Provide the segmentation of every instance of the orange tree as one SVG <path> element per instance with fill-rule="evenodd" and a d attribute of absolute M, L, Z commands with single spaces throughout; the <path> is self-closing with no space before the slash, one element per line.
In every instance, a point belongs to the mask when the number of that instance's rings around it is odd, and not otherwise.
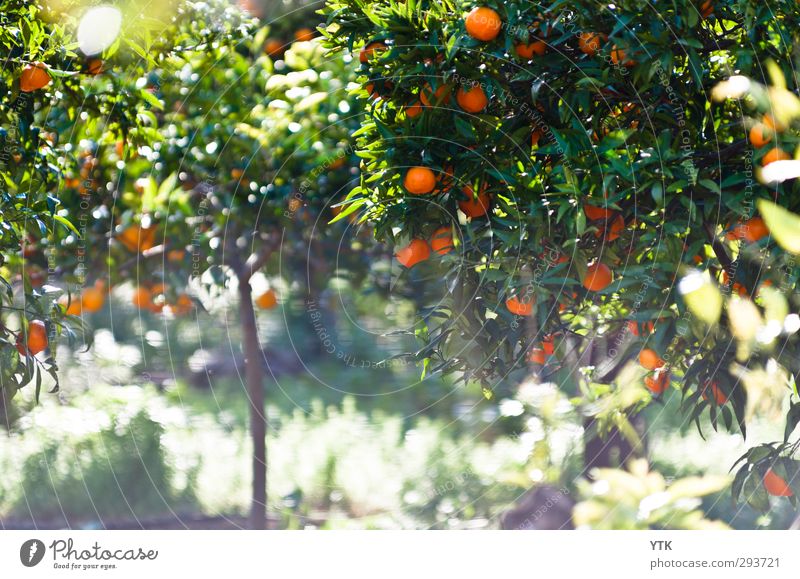
<path fill-rule="evenodd" d="M 253 481 L 250 526 L 263 529 L 266 515 L 265 379 L 270 370 L 259 340 L 255 308 L 271 309 L 290 298 L 270 289 L 254 297 L 251 284 L 253 274 L 263 270 L 274 282 L 281 276 L 302 295 L 326 285 L 337 268 L 364 273 L 370 266 L 366 254 L 349 249 L 347 221 L 328 226 L 338 211 L 336 205 L 359 171 L 346 139 L 358 122 L 352 111 L 356 103 L 345 91 L 349 72 L 342 58 L 328 59 L 317 41 L 288 44 L 277 54 L 269 49 L 270 38 L 278 33 L 224 2 L 197 4 L 182 3 L 178 19 L 161 35 L 174 47 L 137 74 L 118 78 L 148 93 L 149 108 L 141 113 L 148 141 L 138 141 L 102 124 L 81 127 L 78 163 L 66 169 L 67 196 L 74 201 L 65 217 L 76 218 L 84 181 L 110 184 L 93 205 L 91 226 L 83 228 L 82 245 L 104 249 L 81 252 L 75 244 L 61 243 L 57 249 L 67 283 L 78 282 L 73 265 L 81 262 L 103 280 L 102 287 L 133 284 L 132 303 L 146 319 L 156 315 L 166 320 L 203 312 L 198 294 L 216 287 L 237 288 L 253 451 Z M 62 307 L 83 320 L 95 311 L 92 298 L 98 290 L 91 282 Z"/>
<path fill-rule="evenodd" d="M 757 393 L 789 404 L 785 441 L 761 445 L 747 453 L 734 481 L 734 492 L 762 510 L 768 506 L 768 493 L 788 495 L 800 492 L 800 471 L 789 440 L 798 420 L 797 275 L 792 255 L 776 244 L 755 203 L 769 199 L 796 211 L 800 206 L 794 181 L 765 184 L 755 178 L 762 166 L 791 157 L 797 143 L 794 94 L 781 86 L 792 74 L 800 18 L 794 2 L 780 1 L 760 5 L 736 0 L 621 1 L 610 5 L 583 0 L 552 3 L 509 1 L 329 0 L 322 13 L 327 19 L 323 32 L 331 49 L 351 54 L 368 114 L 355 139 L 363 164 L 362 180 L 349 194 L 348 207 L 373 225 L 377 238 L 399 247 L 398 259 L 415 270 L 430 268 L 447 281 L 445 299 L 423 309 L 417 333 L 424 345 L 414 354 L 428 370 L 482 382 L 488 397 L 531 370 L 577 396 L 595 431 L 621 430 L 634 437 L 628 418 L 673 388 L 680 390 L 687 419 L 746 432 L 746 417 Z M 734 73 L 761 79 L 769 65 L 773 86 L 739 101 L 711 101 L 710 90 Z M 735 93 L 742 80 L 719 87 L 720 94 Z M 446 237 L 446 250 L 429 251 Z"/>
<path fill-rule="evenodd" d="M 5 56 L 0 78 L 0 247 L 0 280 L 4 286 L 0 302 L 0 412 L 7 423 L 7 402 L 22 387 L 35 382 L 37 399 L 47 373 L 55 390 L 59 387 L 54 342 L 62 335 L 74 342 L 83 329 L 80 318 L 66 316 L 65 308 L 58 305 L 65 292 L 53 282 L 66 271 L 84 281 L 88 276 L 83 251 L 71 262 L 60 261 L 59 246 L 79 244 L 82 229 L 89 226 L 92 205 L 106 192 L 98 181 L 74 179 L 74 195 L 67 190 L 69 168 L 88 161 L 78 156 L 78 135 L 101 121 L 109 133 L 126 136 L 138 142 L 150 142 L 145 114 L 153 98 L 142 89 L 113 77 L 101 77 L 106 65 L 97 53 L 103 46 L 76 43 L 77 13 L 44 10 L 39 4 L 24 0 L 3 0 L 0 5 L 0 40 Z M 126 43 L 143 51 L 142 41 L 163 24 L 154 18 L 138 23 Z M 104 290 L 99 286 L 89 289 L 86 306 L 97 310 L 104 300 Z M 118 56 L 129 70 L 144 70 L 145 61 L 128 50 L 128 57 Z M 159 58 L 165 47 L 146 44 L 152 58 Z M 108 57 L 114 54 L 120 43 L 105 47 Z"/>

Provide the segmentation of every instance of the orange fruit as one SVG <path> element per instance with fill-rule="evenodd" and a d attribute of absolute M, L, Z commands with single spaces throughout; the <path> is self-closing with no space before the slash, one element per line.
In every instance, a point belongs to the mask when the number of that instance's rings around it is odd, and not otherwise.
<path fill-rule="evenodd" d="M 611 284 L 613 278 L 613 274 L 608 266 L 600 262 L 597 262 L 587 268 L 587 272 L 583 280 L 583 286 L 590 291 L 601 291 L 606 288 Z"/>
<path fill-rule="evenodd" d="M 712 396 L 717 405 L 720 406 L 724 405 L 728 400 L 728 396 L 721 390 L 715 382 L 708 380 L 703 386 L 701 391 L 703 399 L 709 402 Z M 708 394 L 710 389 L 711 396 Z"/>
<path fill-rule="evenodd" d="M 762 123 L 757 123 L 749 130 L 749 140 L 754 147 L 760 148 L 768 144 L 772 138 L 774 131 Z"/>
<path fill-rule="evenodd" d="M 769 235 L 769 230 L 764 221 L 761 217 L 754 217 L 745 222 L 745 240 L 751 242 L 755 242 Z"/>
<path fill-rule="evenodd" d="M 502 21 L 497 12 L 490 8 L 486 7 L 474 7 L 465 18 L 465 27 L 468 34 L 475 39 L 486 42 L 493 40 L 498 36 L 502 27 Z"/>
<path fill-rule="evenodd" d="M 527 301 L 523 301 L 516 297 L 512 297 L 507 299 L 505 303 L 507 308 L 512 314 L 520 316 L 530 316 L 533 311 L 533 300 L 529 298 Z"/>
<path fill-rule="evenodd" d="M 584 32 L 579 34 L 578 39 L 578 46 L 581 51 L 591 57 L 595 56 L 599 50 L 602 43 L 604 43 L 607 39 L 607 35 L 600 33 Z"/>
<path fill-rule="evenodd" d="M 540 140 L 543 135 L 543 131 L 540 129 L 535 129 L 532 134 L 531 137 L 531 147 L 533 148 L 537 147 Z"/>
<path fill-rule="evenodd" d="M 277 293 L 272 289 L 267 290 L 267 291 L 256 298 L 256 304 L 259 308 L 264 309 L 270 309 L 274 308 L 277 304 Z"/>
<path fill-rule="evenodd" d="M 428 106 L 450 103 L 450 85 L 443 84 L 435 91 L 433 91 L 430 85 L 426 85 L 420 90 L 419 97 L 423 105 Z"/>
<path fill-rule="evenodd" d="M 628 321 L 628 330 L 635 336 L 641 336 L 638 322 L 633 321 Z M 654 331 L 654 322 L 647 322 L 642 324 L 643 329 L 650 333 Z"/>
<path fill-rule="evenodd" d="M 51 78 L 47 70 L 47 65 L 40 62 L 35 62 L 26 66 L 23 70 L 20 76 L 20 90 L 23 92 L 32 92 L 48 86 L 51 82 Z"/>
<path fill-rule="evenodd" d="M 610 55 L 611 60 L 614 65 L 622 65 L 626 67 L 631 67 L 635 65 L 635 61 L 627 57 L 626 51 L 615 44 L 612 48 Z"/>
<path fill-rule="evenodd" d="M 81 306 L 83 312 L 90 313 L 95 313 L 101 310 L 105 302 L 105 292 L 99 287 L 86 287 L 81 294 Z"/>
<path fill-rule="evenodd" d="M 609 223 L 602 233 L 604 234 L 607 241 L 614 241 L 620 237 L 625 228 L 625 223 L 624 218 L 620 215 L 616 215 L 613 220 Z"/>
<path fill-rule="evenodd" d="M 444 255 L 450 252 L 454 248 L 453 241 L 452 231 L 450 227 L 445 226 L 435 230 L 430 240 L 430 246 L 433 251 L 440 255 Z"/>
<path fill-rule="evenodd" d="M 532 59 L 534 55 L 540 56 L 544 55 L 547 49 L 547 44 L 543 41 L 538 40 L 527 44 L 518 43 L 515 47 L 515 51 L 519 57 L 529 60 Z"/>
<path fill-rule="evenodd" d="M 763 480 L 765 488 L 770 495 L 775 496 L 790 497 L 794 495 L 794 493 L 785 480 L 770 467 L 765 474 Z"/>
<path fill-rule="evenodd" d="M 403 182 L 405 189 L 410 193 L 416 195 L 430 194 L 436 186 L 436 177 L 433 171 L 426 167 L 412 167 L 407 172 Z"/>
<path fill-rule="evenodd" d="M 149 309 L 152 305 L 152 295 L 150 291 L 146 288 L 140 286 L 135 289 L 133 294 L 132 301 L 133 305 L 140 309 Z"/>
<path fill-rule="evenodd" d="M 776 161 L 783 160 L 789 160 L 792 158 L 790 154 L 783 150 L 777 147 L 775 147 L 768 152 L 761 158 L 762 166 L 766 166 L 771 163 Z"/>
<path fill-rule="evenodd" d="M 648 370 L 655 370 L 664 366 L 665 362 L 653 349 L 645 348 L 639 353 L 639 361 L 641 366 Z"/>
<path fill-rule="evenodd" d="M 488 99 L 485 93 L 481 87 L 476 85 L 468 90 L 461 88 L 457 91 L 456 99 L 460 107 L 465 111 L 471 113 L 477 113 L 483 111 L 488 105 Z"/>
<path fill-rule="evenodd" d="M 140 225 L 131 225 L 118 235 L 117 239 L 130 251 L 144 252 L 152 248 L 155 244 L 155 227 L 142 228 Z"/>
<path fill-rule="evenodd" d="M 754 217 L 743 223 L 737 226 L 725 236 L 730 240 L 743 240 L 749 243 L 754 243 L 769 235 L 769 230 L 761 217 Z"/>
<path fill-rule="evenodd" d="M 705 19 L 709 17 L 713 13 L 714 9 L 713 2 L 712 0 L 706 0 L 700 5 L 699 9 L 701 16 Z"/>
<path fill-rule="evenodd" d="M 763 124 L 774 131 L 778 132 L 782 132 L 786 130 L 786 126 L 781 122 L 776 119 L 774 115 L 770 113 L 763 114 L 762 120 Z"/>
<path fill-rule="evenodd" d="M 490 198 L 488 194 L 482 191 L 476 198 L 473 189 L 470 187 L 466 187 L 462 190 L 463 194 L 469 199 L 457 202 L 459 209 L 468 217 L 473 218 L 482 216 L 488 213 L 490 205 Z"/>
<path fill-rule="evenodd" d="M 173 262 L 179 262 L 183 260 L 186 255 L 186 251 L 179 249 L 177 250 L 171 250 L 167 252 L 167 260 Z"/>
<path fill-rule="evenodd" d="M 73 296 L 72 300 L 70 301 L 69 297 L 65 295 L 59 299 L 58 303 L 64 307 L 66 315 L 73 315 L 77 316 L 81 314 L 81 304 L 79 296 Z"/>
<path fill-rule="evenodd" d="M 398 249 L 395 255 L 400 263 L 407 268 L 411 268 L 418 263 L 427 260 L 430 255 L 430 248 L 424 240 L 420 239 L 413 239 L 408 245 L 402 248 Z"/>
<path fill-rule="evenodd" d="M 648 390 L 650 390 L 654 395 L 659 395 L 666 391 L 670 384 L 670 376 L 669 372 L 660 372 L 653 376 L 649 376 L 645 377 L 645 384 Z"/>
<path fill-rule="evenodd" d="M 28 353 L 35 355 L 45 350 L 48 345 L 48 340 L 45 322 L 38 320 L 32 320 L 28 326 L 26 348 Z M 17 349 L 20 350 L 19 344 Z"/>
<path fill-rule="evenodd" d="M 584 204 L 583 208 L 586 216 L 590 221 L 605 219 L 609 219 L 616 213 L 612 210 L 598 207 L 587 204 Z"/>
<path fill-rule="evenodd" d="M 423 105 L 420 101 L 416 101 L 404 108 L 405 113 L 408 118 L 415 118 L 422 113 L 423 109 Z"/>
<path fill-rule="evenodd" d="M 367 44 L 360 52 L 359 57 L 359 61 L 363 64 L 368 63 L 369 59 L 373 57 L 376 52 L 381 52 L 386 51 L 387 47 L 385 43 L 379 41 Z"/>
<path fill-rule="evenodd" d="M 437 186 L 434 190 L 434 193 L 443 193 L 448 190 L 451 186 L 453 182 L 454 178 L 454 170 L 452 166 L 444 166 L 437 179 Z"/>
<path fill-rule="evenodd" d="M 543 366 L 546 362 L 546 354 L 542 349 L 538 348 L 533 348 L 530 352 L 527 358 L 529 362 L 538 364 Z"/>
<path fill-rule="evenodd" d="M 275 58 L 280 56 L 284 51 L 284 44 L 280 40 L 274 39 L 269 39 L 266 43 L 264 47 L 264 52 L 271 57 Z"/>
<path fill-rule="evenodd" d="M 176 300 L 175 304 L 171 306 L 172 313 L 177 316 L 184 315 L 192 311 L 194 304 L 192 300 L 188 295 L 184 293 L 179 295 Z"/>
<path fill-rule="evenodd" d="M 545 354 L 549 356 L 554 354 L 555 350 L 554 341 L 554 336 L 544 336 L 542 343 L 542 348 Z"/>
<path fill-rule="evenodd" d="M 103 61 L 98 58 L 90 58 L 86 63 L 85 69 L 87 74 L 94 76 L 96 76 L 104 72 L 103 65 Z"/>
<path fill-rule="evenodd" d="M 315 36 L 315 31 L 310 28 L 304 27 L 297 30 L 294 35 L 295 41 L 301 42 L 308 41 L 312 40 Z"/>

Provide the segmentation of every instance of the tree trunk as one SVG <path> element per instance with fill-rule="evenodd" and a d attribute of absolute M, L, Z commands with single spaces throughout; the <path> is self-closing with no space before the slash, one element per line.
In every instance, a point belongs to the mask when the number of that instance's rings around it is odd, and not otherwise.
<path fill-rule="evenodd" d="M 266 434 L 267 422 L 265 411 L 264 366 L 261 359 L 262 355 L 252 298 L 252 292 L 249 280 L 250 276 L 246 273 L 238 275 L 242 337 L 244 345 L 246 388 L 250 405 L 250 431 L 253 447 L 252 470 L 252 493 L 249 523 L 250 529 L 261 530 L 266 528 L 267 480 Z"/>

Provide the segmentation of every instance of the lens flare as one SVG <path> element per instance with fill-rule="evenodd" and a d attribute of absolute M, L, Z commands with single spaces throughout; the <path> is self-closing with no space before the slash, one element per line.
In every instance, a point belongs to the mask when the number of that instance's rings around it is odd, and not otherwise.
<path fill-rule="evenodd" d="M 110 47 L 119 35 L 122 22 L 122 14 L 117 8 L 110 6 L 98 6 L 88 9 L 81 19 L 77 33 L 80 50 L 87 56 L 98 54 Z"/>

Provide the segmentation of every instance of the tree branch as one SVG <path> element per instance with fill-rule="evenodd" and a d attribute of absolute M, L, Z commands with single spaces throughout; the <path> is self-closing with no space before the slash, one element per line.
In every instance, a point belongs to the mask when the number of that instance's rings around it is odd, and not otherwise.
<path fill-rule="evenodd" d="M 707 234 L 715 254 L 725 270 L 729 271 L 733 269 L 733 263 L 724 246 L 715 234 L 712 224 L 704 223 L 704 228 Z"/>

